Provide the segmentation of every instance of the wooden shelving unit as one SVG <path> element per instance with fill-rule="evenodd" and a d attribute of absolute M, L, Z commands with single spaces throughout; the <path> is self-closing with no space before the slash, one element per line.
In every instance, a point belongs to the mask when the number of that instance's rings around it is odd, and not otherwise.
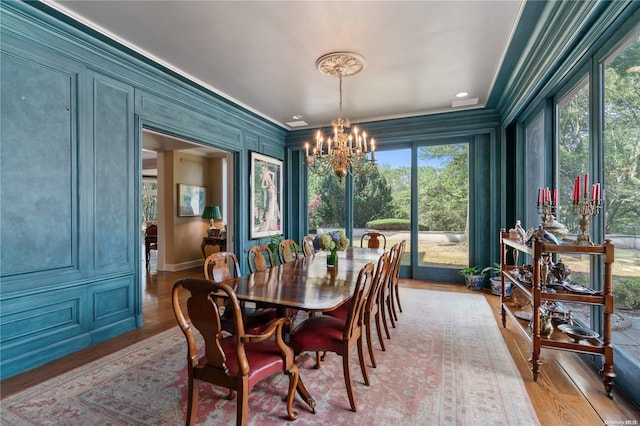
<path fill-rule="evenodd" d="M 501 301 L 501 314 L 503 326 L 506 328 L 508 317 L 530 342 L 532 353 L 531 359 L 533 378 L 537 382 L 541 364 L 540 355 L 542 347 L 599 355 L 604 358 L 603 368 L 600 372 L 603 380 L 605 391 L 610 398 L 614 379 L 616 375 L 613 370 L 613 348 L 611 344 L 611 316 L 614 311 L 614 302 L 612 292 L 612 265 L 614 261 L 614 245 L 607 239 L 604 244 L 591 246 L 563 244 L 559 245 L 546 243 L 540 239 L 534 237 L 531 247 L 509 238 L 509 234 L 504 229 L 500 231 L 502 288 Z M 545 287 L 541 284 L 541 263 L 556 253 L 584 254 L 604 257 L 604 286 L 602 291 L 591 294 L 576 294 L 566 290 L 553 292 L 545 291 Z M 574 341 L 566 334 L 556 329 L 549 337 L 541 337 L 540 307 L 547 302 L 564 302 L 579 303 L 602 306 L 602 320 L 603 328 L 601 337 L 586 339 L 579 342 Z M 530 284 L 522 281 L 515 275 L 516 266 L 507 264 L 507 254 L 509 250 L 517 250 L 532 257 L 533 277 Z M 518 309 L 511 298 L 506 296 L 505 288 L 507 280 L 512 283 L 511 295 L 516 287 L 528 298 L 533 308 L 531 326 L 514 314 Z"/>

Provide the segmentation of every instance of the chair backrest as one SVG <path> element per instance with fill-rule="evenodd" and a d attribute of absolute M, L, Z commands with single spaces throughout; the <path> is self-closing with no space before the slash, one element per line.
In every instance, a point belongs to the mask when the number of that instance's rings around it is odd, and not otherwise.
<path fill-rule="evenodd" d="M 300 252 L 298 244 L 294 240 L 288 239 L 280 241 L 278 248 L 278 253 L 279 259 L 281 264 L 288 263 L 299 259 L 300 254 L 298 253 Z"/>
<path fill-rule="evenodd" d="M 315 254 L 315 250 L 313 242 L 314 241 L 314 237 L 310 236 L 306 236 L 303 238 L 302 245 L 302 249 L 305 256 L 312 256 Z"/>
<path fill-rule="evenodd" d="M 271 251 L 268 246 L 259 244 L 251 247 L 247 254 L 247 258 L 249 269 L 251 273 L 264 271 L 274 266 L 274 262 L 273 255 Z"/>
<path fill-rule="evenodd" d="M 204 264 L 204 276 L 206 280 L 210 280 L 219 283 L 241 276 L 239 264 L 237 258 L 233 252 L 216 252 L 207 257 Z"/>
<path fill-rule="evenodd" d="M 390 252 L 385 252 L 379 259 L 376 267 L 372 285 L 366 301 L 365 311 L 370 313 L 376 309 L 379 303 L 384 303 L 381 299 L 381 289 L 388 284 L 389 274 L 391 270 Z"/>
<path fill-rule="evenodd" d="M 157 236 L 158 230 L 157 225 L 155 224 L 152 224 L 148 225 L 145 231 L 145 236 Z"/>
<path fill-rule="evenodd" d="M 403 256 L 405 251 L 406 244 L 406 240 L 402 240 L 402 241 L 393 247 L 397 247 L 395 255 L 392 260 L 392 264 L 390 272 L 390 279 L 395 286 L 398 282 L 399 274 L 399 270 L 401 265 Z"/>
<path fill-rule="evenodd" d="M 355 288 L 350 302 L 350 306 L 345 325 L 343 340 L 350 340 L 357 337 L 361 332 L 364 322 L 365 306 L 370 289 L 373 282 L 374 270 L 374 262 L 369 262 L 360 270 Z"/>
<path fill-rule="evenodd" d="M 361 248 L 365 248 L 365 241 L 366 243 L 366 247 L 372 249 L 376 249 L 381 248 L 386 249 L 386 236 L 381 233 L 373 231 L 366 231 L 361 237 Z M 380 248 L 381 242 L 382 239 L 382 246 Z"/>
<path fill-rule="evenodd" d="M 226 364 L 227 359 L 223 349 L 222 341 L 224 337 L 219 306 L 215 302 L 215 296 L 223 296 L 228 300 L 224 311 L 231 310 L 236 332 L 234 337 L 236 345 L 235 355 L 240 376 L 246 376 L 249 372 L 249 366 L 242 343 L 242 338 L 245 334 L 240 307 L 234 292 L 226 283 L 218 283 L 208 280 L 185 278 L 175 282 L 172 293 L 172 304 L 175 317 L 181 330 L 187 339 L 188 349 L 187 359 L 192 369 L 200 364 L 196 337 L 192 325 L 197 329 L 204 339 L 204 356 L 206 360 L 206 367 L 212 367 L 209 372 L 212 382 L 223 386 L 232 380 Z M 180 303 L 180 295 L 181 289 L 188 291 L 189 297 L 186 303 L 186 317 Z"/>

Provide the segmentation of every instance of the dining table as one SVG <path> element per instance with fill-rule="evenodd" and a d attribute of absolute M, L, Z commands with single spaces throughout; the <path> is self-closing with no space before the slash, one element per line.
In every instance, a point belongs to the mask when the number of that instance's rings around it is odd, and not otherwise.
<path fill-rule="evenodd" d="M 282 310 L 289 308 L 313 312 L 325 312 L 334 310 L 350 299 L 355 288 L 360 270 L 368 263 L 373 262 L 375 266 L 379 258 L 385 251 L 384 249 L 373 249 L 352 247 L 342 251 L 338 251 L 338 261 L 336 267 L 329 267 L 326 260 L 327 252 L 320 251 L 311 256 L 301 257 L 294 261 L 276 266 L 263 271 L 232 279 L 228 283 L 234 290 L 237 298 L 241 301 L 272 305 Z"/>

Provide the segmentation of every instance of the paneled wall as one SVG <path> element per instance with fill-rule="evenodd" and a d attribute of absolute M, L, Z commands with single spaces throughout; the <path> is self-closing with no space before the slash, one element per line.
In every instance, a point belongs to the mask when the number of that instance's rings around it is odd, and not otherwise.
<path fill-rule="evenodd" d="M 284 130 L 214 95 L 109 44 L 79 24 L 72 24 L 40 3 L 2 2 L 1 48 L 0 52 L 2 97 L 1 135 L 0 272 L 0 336 L 2 377 L 8 377 L 141 326 L 141 275 L 142 267 L 140 224 L 141 140 L 144 127 L 233 152 L 234 182 L 247 182 L 250 149 L 283 159 Z M 235 185 L 236 189 L 228 195 L 234 207 L 235 234 L 230 236 L 239 252 L 249 245 L 247 217 L 240 213 L 247 210 L 248 198 L 247 185 Z M 208 160 L 178 156 L 169 159 L 180 178 L 205 183 L 215 174 Z M 179 242 L 186 248 L 173 251 L 169 263 L 173 266 L 201 262 L 200 240 Z M 178 226 L 195 227 L 187 234 L 204 235 L 205 221 L 192 219 L 179 224 L 174 196 L 165 214 Z M 181 229 L 171 229 L 171 238 L 180 240 Z M 179 162 L 193 160 L 192 168 Z"/>

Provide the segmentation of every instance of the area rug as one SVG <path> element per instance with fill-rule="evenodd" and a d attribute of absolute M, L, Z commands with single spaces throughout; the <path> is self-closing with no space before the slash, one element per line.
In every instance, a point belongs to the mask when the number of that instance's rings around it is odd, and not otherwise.
<path fill-rule="evenodd" d="M 314 369 L 312 358 L 300 365 L 301 376 L 318 405 L 314 415 L 297 395 L 294 408 L 300 415 L 294 423 L 285 419 L 286 409 L 284 399 L 288 381 L 285 375 L 277 375 L 257 386 L 249 396 L 249 425 L 314 424 L 330 425 L 351 424 L 378 425 L 535 425 L 539 424 L 522 379 L 503 341 L 490 307 L 482 295 L 431 291 L 401 288 L 402 313 L 384 352 L 374 339 L 378 368 L 369 368 L 370 386 L 365 386 L 357 362 L 357 350 L 351 356 L 352 375 L 358 412 L 350 412 L 343 376 L 341 357 L 330 353 L 319 370 Z M 183 425 L 186 399 L 185 339 L 177 327 L 1 401 L 2 425 Z M 211 425 L 235 424 L 236 401 L 226 400 L 226 390 L 202 383 L 196 424 Z"/>

